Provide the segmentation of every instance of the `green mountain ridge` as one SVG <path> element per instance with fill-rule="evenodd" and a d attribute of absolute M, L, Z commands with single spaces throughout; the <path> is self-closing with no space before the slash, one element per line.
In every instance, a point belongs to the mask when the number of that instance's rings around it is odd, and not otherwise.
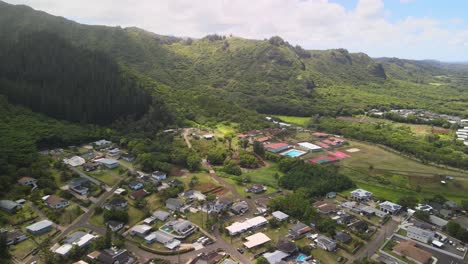
<path fill-rule="evenodd" d="M 384 58 L 374 59 L 363 53 L 349 53 L 346 49 L 323 50 L 305 50 L 299 46 L 293 46 L 279 37 L 273 37 L 267 40 L 257 40 L 211 35 L 198 39 L 164 36 L 133 27 L 128 28 L 84 25 L 25 6 L 15 6 L 0 1 L 0 42 L 17 41 L 20 37 L 34 32 L 55 34 L 77 48 L 105 53 L 119 64 L 121 68 L 145 84 L 149 93 L 170 111 L 179 123 L 187 120 L 202 123 L 225 120 L 255 124 L 260 123 L 260 117 L 255 113 L 307 116 L 316 115 L 346 115 L 363 112 L 367 109 L 381 105 L 400 107 L 424 107 L 443 112 L 463 115 L 468 114 L 467 109 L 466 81 L 463 77 L 466 67 L 408 60 Z M 453 105 L 444 104 L 436 98 L 442 92 L 459 101 Z M 454 83 L 451 79 L 459 80 Z"/>

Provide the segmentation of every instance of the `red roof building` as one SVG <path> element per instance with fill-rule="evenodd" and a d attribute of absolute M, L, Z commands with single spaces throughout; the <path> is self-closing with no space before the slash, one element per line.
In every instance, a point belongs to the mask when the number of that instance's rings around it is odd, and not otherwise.
<path fill-rule="evenodd" d="M 340 160 L 334 157 L 328 156 L 321 156 L 316 158 L 310 159 L 308 160 L 309 162 L 317 164 L 327 164 L 334 163 L 339 161 Z"/>
<path fill-rule="evenodd" d="M 275 153 L 278 153 L 290 148 L 290 146 L 286 143 L 272 143 L 264 145 L 264 148 L 268 151 Z"/>
<path fill-rule="evenodd" d="M 324 149 L 329 149 L 330 147 L 330 146 L 322 142 L 317 142 L 313 143 L 323 148 Z"/>
<path fill-rule="evenodd" d="M 329 134 L 321 132 L 314 132 L 313 134 L 314 136 L 324 138 L 329 136 Z"/>
<path fill-rule="evenodd" d="M 271 137 L 267 136 L 266 137 L 262 137 L 255 140 L 255 141 L 263 143 L 268 141 L 271 140 Z"/>

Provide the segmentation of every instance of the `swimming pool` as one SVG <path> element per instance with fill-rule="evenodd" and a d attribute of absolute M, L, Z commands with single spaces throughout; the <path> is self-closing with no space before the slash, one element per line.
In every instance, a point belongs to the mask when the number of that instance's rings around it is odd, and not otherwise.
<path fill-rule="evenodd" d="M 294 149 L 290 150 L 289 150 L 285 152 L 281 153 L 281 155 L 289 157 L 298 157 L 303 155 L 307 153 L 306 152 Z"/>
<path fill-rule="evenodd" d="M 306 261 L 308 257 L 306 255 L 302 254 L 300 254 L 296 259 L 297 262 L 301 262 Z"/>

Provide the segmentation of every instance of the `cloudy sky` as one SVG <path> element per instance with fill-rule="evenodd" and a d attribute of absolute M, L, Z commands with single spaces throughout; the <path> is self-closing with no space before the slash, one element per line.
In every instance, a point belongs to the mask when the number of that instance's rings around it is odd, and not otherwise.
<path fill-rule="evenodd" d="M 13 4 L 25 4 L 37 9 L 87 24 L 101 24 L 113 26 L 136 26 L 159 34 L 180 36 L 199 37 L 212 33 L 227 34 L 248 38 L 264 39 L 277 34 L 293 44 L 298 44 L 308 49 L 345 48 L 353 52 L 365 52 L 374 57 L 384 56 L 417 59 L 435 59 L 447 61 L 468 61 L 468 0 L 284 0 L 5 0 Z"/>

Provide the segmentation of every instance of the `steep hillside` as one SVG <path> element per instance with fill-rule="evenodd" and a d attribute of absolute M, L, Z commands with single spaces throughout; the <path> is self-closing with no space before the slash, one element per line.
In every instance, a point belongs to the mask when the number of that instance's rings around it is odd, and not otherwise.
<path fill-rule="evenodd" d="M 133 77 L 123 73 L 117 64 L 108 56 L 102 53 L 72 46 L 54 33 L 37 32 L 20 36 L 17 41 L 5 42 L 0 43 L 0 92 L 8 96 L 9 101 L 26 105 L 36 111 L 45 113 L 56 118 L 78 122 L 107 124 L 121 117 L 130 115 L 139 118 L 148 110 L 151 100 L 149 95 Z"/>
<path fill-rule="evenodd" d="M 168 110 L 179 123 L 189 120 L 199 123 L 209 123 L 223 120 L 250 123 L 250 127 L 260 124 L 261 117 L 255 113 L 307 116 L 318 114 L 325 115 L 348 115 L 381 105 L 388 107 L 418 107 L 462 115 L 467 114 L 466 83 L 463 67 L 443 66 L 430 62 L 421 62 L 393 59 L 373 59 L 362 53 L 350 53 L 344 49 L 317 51 L 308 51 L 298 46 L 293 46 L 279 37 L 273 37 L 267 40 L 257 40 L 211 35 L 201 39 L 185 39 L 163 36 L 136 28 L 128 28 L 82 25 L 60 17 L 52 16 L 25 6 L 15 6 L 0 2 L 0 43 L 7 41 L 16 41 L 24 34 L 47 31 L 59 36 L 75 47 L 104 53 L 118 63 L 121 69 L 145 83 L 152 96 L 164 105 L 168 105 Z M 439 94 L 444 94 L 452 103 L 442 102 Z"/>

